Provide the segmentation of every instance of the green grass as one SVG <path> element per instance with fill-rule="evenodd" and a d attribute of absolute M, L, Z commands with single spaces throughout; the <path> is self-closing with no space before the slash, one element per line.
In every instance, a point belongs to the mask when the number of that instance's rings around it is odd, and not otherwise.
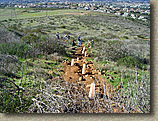
<path fill-rule="evenodd" d="M 15 18 L 14 14 L 12 18 L 14 19 L 16 19 L 17 16 L 17 19 L 32 18 L 38 17 L 42 17 L 46 16 L 46 11 L 42 10 L 44 11 L 40 11 L 40 10 L 35 12 L 35 10 L 29 9 L 15 9 L 16 14 L 17 14 Z M 61 10 L 47 10 L 47 15 L 50 16 L 58 15 L 69 14 L 75 14 L 73 15 L 77 14 L 80 14 L 82 12 L 86 13 L 86 11 L 81 10 L 67 9 L 63 9 Z M 0 9 L 0 21 L 4 20 L 9 19 L 11 18 L 11 13 L 12 9 Z M 27 10 L 27 12 L 23 12 L 25 11 Z"/>
<path fill-rule="evenodd" d="M 128 85 L 128 82 L 131 81 L 135 81 L 136 79 L 136 69 L 137 71 L 137 80 L 140 82 L 143 76 L 149 76 L 149 71 L 145 71 L 137 68 L 138 69 L 134 68 L 131 68 L 119 65 L 118 67 L 117 63 L 110 61 L 108 61 L 104 60 L 106 61 L 100 61 L 96 63 L 95 64 L 97 68 L 101 72 L 105 71 L 105 74 L 102 74 L 103 78 L 109 81 L 109 83 L 113 85 L 114 88 L 116 88 L 121 82 L 122 79 L 124 89 L 126 90 Z"/>
<path fill-rule="evenodd" d="M 20 58 L 33 57 L 27 52 L 29 51 L 33 50 L 32 49 L 29 45 L 21 43 L 11 43 L 9 44 L 4 43 L 0 44 L 0 53 L 3 54 L 15 55 L 19 57 Z"/>
<path fill-rule="evenodd" d="M 100 71 L 104 71 L 103 78 L 107 79 L 114 87 L 118 86 L 122 79 L 123 83 L 124 89 L 127 89 L 128 81 L 134 81 L 136 78 L 136 72 L 134 65 L 139 63 L 135 58 L 118 58 L 121 60 L 115 62 L 109 61 L 105 58 L 102 59 L 102 61 L 94 61 L 96 57 L 108 57 L 103 52 L 107 49 L 112 52 L 116 51 L 117 53 L 116 47 L 120 48 L 124 40 L 132 41 L 133 35 L 127 34 L 125 33 L 130 33 L 131 28 L 125 29 L 123 25 L 119 25 L 115 26 L 117 23 L 114 25 L 105 20 L 116 21 L 103 15 L 98 17 L 98 13 L 91 13 L 91 15 L 81 15 L 81 12 L 86 13 L 88 11 L 76 10 L 48 10 L 47 12 L 51 19 L 46 20 L 46 11 L 43 11 L 31 9 L 14 9 L 17 13 L 17 20 L 15 17 L 11 20 L 5 20 L 11 18 L 10 14 L 12 9 L 0 9 L 0 20 L 6 27 L 6 28 L 23 32 L 25 35 L 20 39 L 27 43 L 26 47 L 19 44 L 14 47 L 13 44 L 8 46 L 4 44 L 0 44 L 0 52 L 6 53 L 13 54 L 18 56 L 27 55 L 24 53 L 28 52 L 30 46 L 34 47 L 34 45 L 37 46 L 41 41 L 44 45 L 48 39 L 43 36 L 49 36 L 51 38 L 55 37 L 55 33 L 59 32 L 62 37 L 68 32 L 72 38 L 68 42 L 64 43 L 66 46 L 71 47 L 72 40 L 76 40 L 77 44 L 77 38 L 79 34 L 82 36 L 82 40 L 86 43 L 90 40 L 94 39 L 94 46 L 91 50 L 89 49 L 86 51 L 93 56 L 85 61 L 92 61 L 95 63 L 95 67 Z M 37 58 L 33 56 L 33 58 L 30 57 L 29 59 L 19 58 L 19 60 L 23 65 L 25 67 L 20 69 L 16 74 L 23 79 L 14 79 L 16 84 L 19 85 L 22 83 L 23 88 L 29 89 L 27 93 L 28 99 L 30 101 L 29 97 L 34 98 L 38 92 L 33 92 L 34 88 L 39 89 L 43 81 L 48 81 L 55 77 L 61 75 L 60 68 L 62 71 L 62 66 L 59 64 L 64 60 L 71 61 L 70 57 L 63 54 L 60 63 L 58 60 L 54 60 L 51 56 L 53 53 L 60 49 L 60 48 L 52 52 L 52 51 L 56 46 L 50 46 L 49 50 L 51 54 L 45 56 L 39 55 L 37 61 Z M 149 71 L 145 70 L 137 69 L 137 80 L 140 81 L 144 75 L 147 80 L 149 76 L 150 78 Z M 135 39 L 143 40 L 147 37 L 141 34 L 143 33 L 134 33 L 137 38 Z M 63 51 L 71 55 L 70 48 Z M 30 102 L 25 106 L 26 111 Z M 99 21 L 100 17 L 102 17 L 103 22 Z M 118 42 L 119 46 L 111 46 L 117 44 Z M 12 106 L 15 110 L 16 105 Z M 42 40 L 41 40 L 37 37 L 42 37 Z M 103 45 L 107 43 L 108 47 Z M 114 55 L 115 57 L 119 57 L 119 55 Z M 20 51 L 22 47 L 24 51 Z M 45 32 L 47 35 L 42 34 Z M 96 26 L 99 29 L 95 29 Z M 33 62 L 33 65 L 29 64 Z M 110 76 L 112 78 L 106 78 Z M 120 31 L 118 31 L 118 26 L 119 28 Z M 111 56 L 113 53 L 108 55 Z M 53 57 L 58 58 L 54 55 Z M 6 46 L 6 49 L 3 48 Z M 86 44 L 83 45 L 86 46 Z"/>

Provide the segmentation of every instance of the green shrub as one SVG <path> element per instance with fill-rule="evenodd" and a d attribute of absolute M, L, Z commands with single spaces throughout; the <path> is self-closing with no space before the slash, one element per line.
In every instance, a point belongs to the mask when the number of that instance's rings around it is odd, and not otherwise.
<path fill-rule="evenodd" d="M 96 51 L 97 52 L 93 55 L 91 56 L 97 56 L 100 61 L 106 60 L 117 61 L 121 58 L 125 57 L 125 55 L 126 57 L 128 53 L 126 48 L 125 47 L 124 43 L 120 41 L 116 40 L 110 41 L 112 40 L 108 41 L 103 41 L 105 42 L 99 41 L 95 41 L 95 38 L 94 40 L 94 48 Z"/>
<path fill-rule="evenodd" d="M 6 43 L 0 44 L 0 53 L 3 54 L 15 55 L 21 58 L 33 57 L 32 53 L 33 49 L 29 46 L 26 44 L 21 43 L 17 43 L 13 42 L 15 43 Z"/>
<path fill-rule="evenodd" d="M 37 38 L 37 36 L 33 34 L 28 34 L 30 35 L 23 36 L 22 39 L 23 40 L 28 44 L 35 42 L 37 42 L 39 38 L 38 36 Z"/>
<path fill-rule="evenodd" d="M 71 32 L 69 31 L 64 31 L 61 33 L 66 34 L 71 34 Z"/>
<path fill-rule="evenodd" d="M 129 37 L 127 36 L 123 36 L 124 39 L 129 39 Z"/>
<path fill-rule="evenodd" d="M 117 35 L 110 33 L 103 33 L 99 36 L 104 37 L 107 39 L 110 39 L 119 38 Z"/>
<path fill-rule="evenodd" d="M 39 28 L 35 29 L 31 31 L 37 33 L 42 31 L 41 30 L 40 28 Z"/>
<path fill-rule="evenodd" d="M 54 25 L 56 23 L 52 22 L 49 22 L 49 24 Z"/>
<path fill-rule="evenodd" d="M 12 24 L 12 25 L 8 27 L 8 28 L 16 30 L 19 28 L 17 24 Z"/>
<path fill-rule="evenodd" d="M 21 100 L 19 97 L 23 94 L 19 94 L 21 95 L 19 96 L 18 92 L 12 92 L 14 91 L 7 92 L 8 90 L 5 92 L 4 90 L 0 90 L 1 92 L 0 98 L 4 100 L 0 103 L 1 104 L 0 107 L 0 112 L 9 113 L 22 112 L 26 111 L 31 104 L 32 102 L 30 98 L 29 100 L 29 98 L 25 96 L 21 97 Z M 22 99 L 22 103 L 21 101 Z"/>
<path fill-rule="evenodd" d="M 118 60 L 117 63 L 120 65 L 124 65 L 131 68 L 137 66 L 137 67 L 143 69 L 141 68 L 146 68 L 146 65 L 142 63 L 144 62 L 140 62 L 142 61 L 132 56 L 127 56 L 125 57 L 124 57 Z"/>
<path fill-rule="evenodd" d="M 144 39 L 146 37 L 143 35 L 137 35 L 138 37 Z"/>
<path fill-rule="evenodd" d="M 33 20 L 30 20 L 31 23 L 33 23 Z"/>
<path fill-rule="evenodd" d="M 103 39 L 96 36 L 92 36 L 94 37 L 90 37 L 82 38 L 86 41 L 90 40 L 94 40 L 95 42 L 99 42 L 103 41 Z"/>
<path fill-rule="evenodd" d="M 66 26 L 65 25 L 61 25 L 60 28 L 66 29 Z"/>

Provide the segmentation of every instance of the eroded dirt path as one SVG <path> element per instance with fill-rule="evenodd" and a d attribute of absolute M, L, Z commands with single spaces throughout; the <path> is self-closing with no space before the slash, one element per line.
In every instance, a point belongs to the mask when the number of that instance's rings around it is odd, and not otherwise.
<path fill-rule="evenodd" d="M 85 86 L 85 90 L 88 92 L 89 92 L 91 84 L 92 83 L 95 81 L 95 91 L 96 93 L 100 93 L 102 98 L 103 92 L 104 94 L 103 81 L 101 75 L 98 70 L 95 70 L 94 65 L 92 61 L 87 61 L 88 57 L 89 59 L 89 54 L 86 54 L 86 56 L 85 56 L 85 52 L 88 53 L 87 52 L 87 48 L 85 48 L 85 51 L 84 53 L 82 53 L 84 47 L 82 46 L 77 48 L 75 53 L 74 54 L 72 59 L 74 59 L 74 64 L 75 65 L 71 66 L 71 62 L 68 62 L 64 63 L 64 67 L 65 67 L 63 76 L 66 81 L 70 83 L 80 83 L 84 85 Z M 86 64 L 85 73 L 86 74 L 82 74 L 83 64 Z M 106 87 L 106 84 L 109 82 L 106 82 L 105 85 Z"/>
<path fill-rule="evenodd" d="M 84 88 L 87 93 L 89 93 L 91 85 L 91 83 L 95 82 L 95 93 L 98 94 L 99 94 L 99 98 L 102 100 L 104 95 L 108 96 L 109 104 L 112 108 L 114 113 L 123 113 L 128 112 L 124 110 L 124 105 L 116 102 L 112 99 L 112 91 L 113 93 L 112 87 L 107 80 L 103 80 L 100 72 L 94 68 L 94 63 L 91 61 L 86 60 L 91 57 L 90 56 L 88 53 L 85 57 L 85 52 L 87 53 L 87 47 L 85 47 L 85 51 L 83 52 L 84 48 L 83 43 L 82 46 L 75 49 L 74 48 L 74 53 L 72 59 L 70 60 L 74 59 L 74 63 L 72 66 L 72 62 L 69 61 L 65 61 L 67 62 L 63 63 L 64 67 L 64 71 L 63 76 L 64 80 L 69 83 L 80 84 L 84 85 Z M 82 73 L 83 65 L 84 64 L 86 64 L 85 69 L 85 74 Z M 130 113 L 134 113 L 137 111 L 130 111 Z M 79 88 L 81 87 L 76 87 L 76 89 Z"/>

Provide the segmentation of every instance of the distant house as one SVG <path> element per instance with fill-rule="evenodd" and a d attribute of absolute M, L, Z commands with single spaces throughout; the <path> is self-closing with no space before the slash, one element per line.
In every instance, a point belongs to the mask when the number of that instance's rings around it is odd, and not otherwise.
<path fill-rule="evenodd" d="M 146 10 L 145 12 L 149 14 L 150 14 L 150 10 Z"/>
<path fill-rule="evenodd" d="M 131 8 L 130 11 L 134 11 L 134 8 Z"/>
<path fill-rule="evenodd" d="M 113 6 L 111 6 L 108 8 L 113 8 Z"/>
<path fill-rule="evenodd" d="M 107 10 L 106 13 L 110 13 L 111 12 Z"/>
<path fill-rule="evenodd" d="M 122 16 L 124 17 L 128 17 L 129 15 L 130 14 L 125 12 Z"/>
<path fill-rule="evenodd" d="M 87 10 L 90 10 L 90 7 L 87 6 L 83 9 Z"/>
<path fill-rule="evenodd" d="M 128 8 L 123 8 L 123 12 L 124 11 L 128 12 Z"/>
<path fill-rule="evenodd" d="M 136 19 L 136 15 L 135 14 L 131 14 L 131 18 Z"/>
<path fill-rule="evenodd" d="M 22 8 L 22 6 L 20 5 L 17 7 Z"/>
<path fill-rule="evenodd" d="M 115 13 L 115 15 L 122 15 L 120 14 L 122 13 L 119 12 Z"/>
<path fill-rule="evenodd" d="M 141 20 L 146 21 L 148 20 L 144 18 L 144 19 Z"/>
<path fill-rule="evenodd" d="M 143 15 L 148 15 L 148 13 L 144 12 L 140 13 Z"/>
<path fill-rule="evenodd" d="M 141 17 L 140 15 L 138 19 L 145 21 L 148 20 L 149 17 L 144 15 L 141 15 Z"/>
<path fill-rule="evenodd" d="M 146 17 L 142 15 L 141 16 L 140 15 L 138 19 L 144 19 Z"/>

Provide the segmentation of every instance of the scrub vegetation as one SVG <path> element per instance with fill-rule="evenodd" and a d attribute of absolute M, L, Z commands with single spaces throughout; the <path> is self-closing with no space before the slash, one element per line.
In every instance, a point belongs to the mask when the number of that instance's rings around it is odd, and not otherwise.
<path fill-rule="evenodd" d="M 49 18 L 45 16 L 45 11 L 24 9 L 16 9 L 17 13 L 17 17 L 8 17 L 9 9 L 0 9 L 0 21 L 0 101 L 0 112 L 16 112 L 21 113 L 25 112 L 34 113 L 75 113 L 79 112 L 84 113 L 96 113 L 100 112 L 111 113 L 115 112 L 112 107 L 117 103 L 119 103 L 121 110 L 123 107 L 125 113 L 130 113 L 130 111 L 142 113 L 150 113 L 150 27 L 149 25 L 112 15 L 107 15 L 97 12 L 77 10 L 47 10 Z M 93 47 L 87 50 L 87 51 L 90 56 L 87 61 L 91 61 L 95 64 L 95 69 L 101 73 L 103 80 L 107 80 L 112 87 L 110 88 L 112 96 L 111 98 L 105 95 L 101 98 L 98 93 L 93 101 L 88 98 L 88 94 L 85 90 L 83 85 L 78 85 L 71 83 L 67 83 L 62 76 L 64 69 L 62 63 L 69 62 L 73 56 L 74 51 L 71 46 L 73 39 L 77 44 L 77 39 L 80 34 L 82 41 L 85 45 L 90 44 L 88 42 L 94 40 Z M 66 34 L 70 35 L 70 39 L 64 42 L 64 35 Z M 60 39 L 56 40 L 56 33 L 59 32 Z M 80 86 L 81 87 L 75 90 L 76 86 Z M 109 100 L 113 100 L 114 105 Z"/>

